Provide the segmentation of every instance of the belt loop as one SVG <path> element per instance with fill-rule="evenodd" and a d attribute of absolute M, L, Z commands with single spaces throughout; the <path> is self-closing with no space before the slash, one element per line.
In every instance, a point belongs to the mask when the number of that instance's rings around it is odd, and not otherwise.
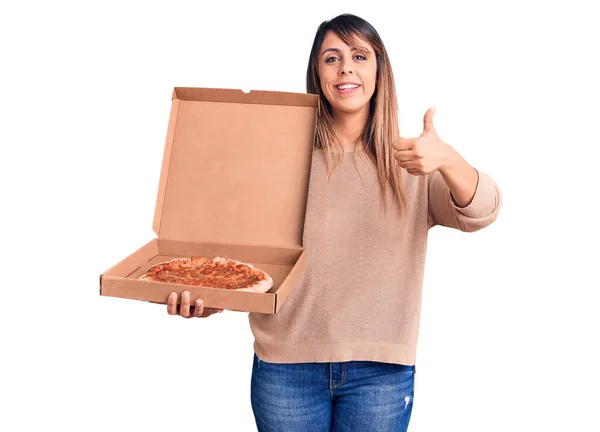
<path fill-rule="evenodd" d="M 259 368 L 261 367 L 261 361 L 259 357 L 258 357 L 256 353 L 254 353 L 254 355 L 258 369 Z"/>

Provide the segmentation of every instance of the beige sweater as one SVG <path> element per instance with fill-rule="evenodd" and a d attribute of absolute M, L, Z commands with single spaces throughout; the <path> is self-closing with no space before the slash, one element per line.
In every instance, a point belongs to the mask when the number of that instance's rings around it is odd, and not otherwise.
<path fill-rule="evenodd" d="M 323 149 L 314 149 L 303 241 L 306 254 L 306 268 L 276 315 L 249 312 L 249 322 L 255 339 L 254 350 L 258 357 L 268 362 L 281 363 L 312 362 L 336 362 L 363 360 L 415 365 L 428 229 L 437 224 L 469 232 L 483 228 L 496 220 L 501 204 L 501 194 L 495 182 L 481 171 L 473 201 L 465 208 L 457 207 L 443 178 L 438 171 L 422 176 L 414 176 L 403 170 L 405 193 L 411 209 L 406 217 L 400 217 L 389 185 L 388 196 L 390 203 L 387 216 L 381 208 L 379 186 L 376 169 L 361 150 L 344 153 L 344 160 L 333 172 L 328 183 L 325 177 L 327 171 Z"/>

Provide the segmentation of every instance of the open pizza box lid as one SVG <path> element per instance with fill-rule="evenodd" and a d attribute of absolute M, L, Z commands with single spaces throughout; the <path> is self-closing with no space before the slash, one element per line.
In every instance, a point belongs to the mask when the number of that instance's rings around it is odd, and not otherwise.
<path fill-rule="evenodd" d="M 100 295 L 166 303 L 169 292 L 190 291 L 192 304 L 196 298 L 202 298 L 206 307 L 211 307 L 250 312 L 276 313 L 304 269 L 305 255 L 302 242 L 315 131 L 318 95 L 268 91 L 251 91 L 247 93 L 236 89 L 185 88 L 179 86 L 173 90 L 172 103 L 152 229 L 158 236 L 100 275 Z M 267 293 L 250 292 L 137 280 L 150 266 L 169 259 L 197 255 L 212 258 L 217 255 L 249 263 L 267 272 L 273 279 L 273 288 Z"/>

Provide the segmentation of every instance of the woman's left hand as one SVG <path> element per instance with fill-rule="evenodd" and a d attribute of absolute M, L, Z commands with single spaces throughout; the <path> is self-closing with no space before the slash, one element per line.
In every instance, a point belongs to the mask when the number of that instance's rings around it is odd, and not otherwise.
<path fill-rule="evenodd" d="M 433 125 L 433 116 L 435 112 L 435 108 L 429 108 L 425 114 L 424 119 L 424 129 L 422 134 L 416 138 L 398 138 L 392 145 L 393 149 L 396 150 L 394 156 L 399 165 L 407 170 L 410 174 L 417 175 L 424 175 L 444 167 L 448 164 L 453 150 L 451 146 L 441 140 L 437 134 Z"/>

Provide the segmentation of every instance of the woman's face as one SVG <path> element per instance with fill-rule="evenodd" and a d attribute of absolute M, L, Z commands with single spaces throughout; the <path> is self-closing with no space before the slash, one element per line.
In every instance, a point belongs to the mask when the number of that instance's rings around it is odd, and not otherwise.
<path fill-rule="evenodd" d="M 369 101 L 374 93 L 376 82 L 377 65 L 374 51 L 371 45 L 363 39 L 359 39 L 365 50 L 355 50 L 347 45 L 332 31 L 328 31 L 319 51 L 318 72 L 323 93 L 332 107 L 334 117 L 343 113 L 351 113 L 369 109 Z M 352 83 L 352 85 L 339 88 L 341 83 Z"/>

